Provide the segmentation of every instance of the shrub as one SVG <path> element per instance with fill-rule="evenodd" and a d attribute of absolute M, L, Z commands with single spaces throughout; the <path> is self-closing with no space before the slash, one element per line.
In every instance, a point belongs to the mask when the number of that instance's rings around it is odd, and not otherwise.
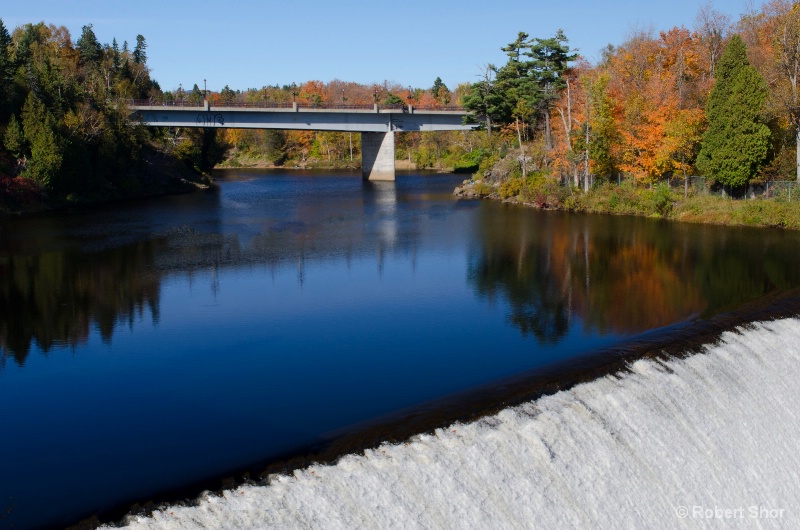
<path fill-rule="evenodd" d="M 494 190 L 492 186 L 486 182 L 482 182 L 474 187 L 476 191 L 481 197 L 486 197 L 492 194 Z"/>
<path fill-rule="evenodd" d="M 499 189 L 499 196 L 505 199 L 518 196 L 522 192 L 524 181 L 520 178 L 515 177 L 511 177 L 502 184 Z"/>
<path fill-rule="evenodd" d="M 663 183 L 658 185 L 654 192 L 652 194 L 651 202 L 654 212 L 662 216 L 667 216 L 671 211 L 673 204 L 673 198 L 671 190 L 669 186 Z"/>

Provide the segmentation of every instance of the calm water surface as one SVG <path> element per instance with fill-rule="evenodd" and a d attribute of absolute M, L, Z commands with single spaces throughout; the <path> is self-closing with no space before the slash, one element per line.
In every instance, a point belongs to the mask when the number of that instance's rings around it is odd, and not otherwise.
<path fill-rule="evenodd" d="M 489 202 L 455 201 L 450 194 L 461 176 L 404 174 L 394 183 L 363 183 L 358 175 L 268 171 L 220 171 L 219 190 L 70 213 L 0 222 L 0 528 L 71 524 L 83 517 L 299 451 L 327 441 L 353 426 L 526 372 L 569 362 L 655 329 L 732 310 L 750 300 L 800 286 L 797 252 L 800 233 L 674 224 L 644 219 L 541 212 Z"/>

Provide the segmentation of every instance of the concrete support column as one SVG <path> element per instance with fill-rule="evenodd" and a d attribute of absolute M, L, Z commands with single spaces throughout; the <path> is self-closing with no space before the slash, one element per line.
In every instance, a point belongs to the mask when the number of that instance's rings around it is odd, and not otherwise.
<path fill-rule="evenodd" d="M 394 131 L 382 133 L 361 132 L 362 148 L 362 176 L 364 180 L 370 180 L 395 181 L 395 146 Z"/>

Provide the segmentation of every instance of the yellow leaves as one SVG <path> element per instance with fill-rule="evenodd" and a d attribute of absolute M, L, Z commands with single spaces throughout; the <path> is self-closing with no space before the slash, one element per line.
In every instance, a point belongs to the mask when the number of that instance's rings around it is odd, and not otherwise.
<path fill-rule="evenodd" d="M 226 142 L 234 146 L 238 146 L 242 143 L 244 132 L 242 129 L 224 129 L 224 138 Z"/>
<path fill-rule="evenodd" d="M 92 143 L 98 140 L 106 125 L 103 115 L 85 103 L 81 103 L 75 110 L 69 110 L 64 117 L 64 125 L 75 135 L 79 136 L 88 143 Z"/>

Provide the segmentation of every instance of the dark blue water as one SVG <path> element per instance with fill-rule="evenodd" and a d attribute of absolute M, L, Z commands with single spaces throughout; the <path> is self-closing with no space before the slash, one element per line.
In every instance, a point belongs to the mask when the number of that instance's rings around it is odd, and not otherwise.
<path fill-rule="evenodd" d="M 218 190 L 74 212 L 0 222 L 0 528 L 74 524 L 80 518 L 299 451 L 360 424 L 518 374 L 575 359 L 651 330 L 728 311 L 750 300 L 799 286 L 798 233 L 672 224 L 644 219 L 541 212 L 489 202 L 457 201 L 450 195 L 461 176 L 400 174 L 396 183 L 363 183 L 358 175 L 267 171 L 220 171 Z"/>

